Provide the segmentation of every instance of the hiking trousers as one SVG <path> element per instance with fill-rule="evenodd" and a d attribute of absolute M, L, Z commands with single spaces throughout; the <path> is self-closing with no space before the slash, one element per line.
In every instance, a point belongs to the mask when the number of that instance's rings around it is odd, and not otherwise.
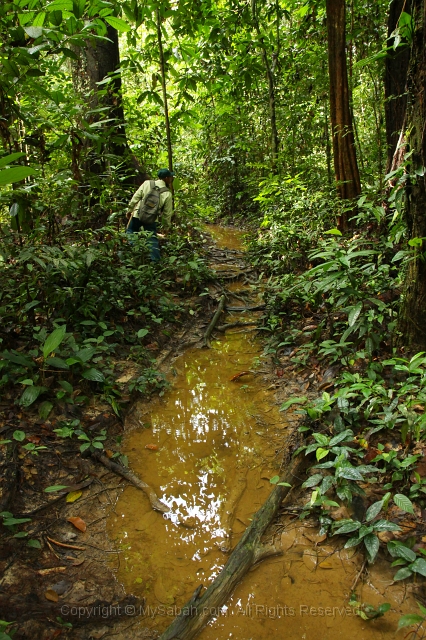
<path fill-rule="evenodd" d="M 136 217 L 132 216 L 131 220 L 126 230 L 126 234 L 131 234 L 139 232 L 141 229 L 150 233 L 148 238 L 148 242 L 150 249 L 150 255 L 151 261 L 156 262 L 160 261 L 161 256 L 160 251 L 159 243 L 157 235 L 157 228 L 156 223 L 143 223 Z"/>

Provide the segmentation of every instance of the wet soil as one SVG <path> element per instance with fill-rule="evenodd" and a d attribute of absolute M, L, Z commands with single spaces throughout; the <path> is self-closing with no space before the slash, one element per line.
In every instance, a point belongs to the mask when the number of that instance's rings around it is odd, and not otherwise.
<path fill-rule="evenodd" d="M 116 575 L 127 591 L 145 598 L 145 606 L 135 613 L 135 628 L 146 628 L 157 637 L 181 610 L 199 584 L 208 585 L 226 563 L 230 549 L 234 546 L 271 490 L 270 478 L 282 471 L 282 463 L 299 418 L 288 411 L 285 418 L 279 411 L 281 401 L 310 387 L 315 393 L 315 379 L 298 378 L 291 371 L 273 370 L 270 359 L 262 354 L 262 345 L 255 332 L 232 326 L 211 340 L 211 349 L 191 348 L 180 355 L 168 353 L 165 361 L 172 387 L 168 393 L 147 405 L 139 403 L 128 422 L 125 449 L 131 468 L 154 487 L 159 497 L 172 511 L 165 516 L 154 512 L 137 489 L 129 487 L 121 494 L 113 516 L 108 521 L 108 534 L 120 552 L 120 565 Z M 199 636 L 202 640 L 218 640 L 235 638 L 239 640 L 339 638 L 350 639 L 356 636 L 367 640 L 395 636 L 399 615 L 416 611 L 412 587 L 393 583 L 393 573 L 387 560 L 380 559 L 370 568 L 365 566 L 364 557 L 359 551 L 342 549 L 346 540 L 331 541 L 320 535 L 313 521 L 300 522 L 298 518 L 304 499 L 296 492 L 268 533 L 268 539 L 281 547 L 282 555 L 268 559 L 249 572 L 226 605 L 214 612 L 212 621 Z M 218 297 L 225 290 L 241 298 L 228 298 L 227 306 L 252 306 L 258 303 L 262 285 L 245 270 L 240 236 L 229 229 L 208 227 L 216 243 L 211 249 L 212 265 L 219 276 L 224 275 L 221 286 L 209 290 Z M 255 322 L 263 312 L 230 312 L 220 322 L 226 324 Z M 378 620 L 364 620 L 359 614 L 383 603 L 389 602 L 392 610 Z M 363 609 L 349 606 L 349 598 L 354 589 Z M 195 327 L 191 337 L 201 344 L 202 329 Z M 178 520 L 186 522 L 187 528 L 178 524 Z"/>

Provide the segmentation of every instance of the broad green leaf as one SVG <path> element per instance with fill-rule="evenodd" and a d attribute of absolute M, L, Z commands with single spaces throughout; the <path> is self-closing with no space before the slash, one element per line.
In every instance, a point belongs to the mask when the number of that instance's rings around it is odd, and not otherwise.
<path fill-rule="evenodd" d="M 382 501 L 378 501 L 378 502 L 373 503 L 368 509 L 366 513 L 365 520 L 368 522 L 372 520 L 379 514 L 383 507 L 383 503 Z"/>
<path fill-rule="evenodd" d="M 25 432 L 24 432 L 20 430 L 16 430 L 13 434 L 13 437 L 16 441 L 21 442 L 25 439 L 26 435 Z"/>
<path fill-rule="evenodd" d="M 365 547 L 366 547 L 369 563 L 373 563 L 378 552 L 380 544 L 378 538 L 374 533 L 370 533 L 363 538 Z"/>
<path fill-rule="evenodd" d="M 338 229 L 334 228 L 324 232 L 325 234 L 338 236 L 342 236 L 342 234 Z"/>
<path fill-rule="evenodd" d="M 292 398 L 283 403 L 280 408 L 279 411 L 284 411 L 294 404 L 303 404 L 307 401 L 307 397 L 295 397 L 297 398 Z"/>
<path fill-rule="evenodd" d="M 351 480 L 358 480 L 362 481 L 363 480 L 363 476 L 362 475 L 356 468 L 352 467 L 342 467 L 336 470 L 336 476 Z"/>
<path fill-rule="evenodd" d="M 357 530 L 361 527 L 361 523 L 357 521 L 352 521 L 354 522 L 347 522 L 333 532 L 333 535 L 340 535 L 348 533 L 350 533 Z"/>
<path fill-rule="evenodd" d="M 330 439 L 326 436 L 324 434 L 318 433 L 314 433 L 312 434 L 316 442 L 322 446 L 326 446 L 329 445 Z"/>
<path fill-rule="evenodd" d="M 4 169 L 0 170 L 0 186 L 2 186 L 14 183 L 19 182 L 30 176 L 36 172 L 31 167 L 23 166 L 17 166 L 12 168 Z"/>
<path fill-rule="evenodd" d="M 390 541 L 387 546 L 389 552 L 392 557 L 397 558 L 402 558 L 409 562 L 413 562 L 416 560 L 416 556 L 415 552 L 410 549 L 402 543 L 398 541 Z"/>
<path fill-rule="evenodd" d="M 360 302 L 354 307 L 353 307 L 349 313 L 348 318 L 348 323 L 351 328 L 355 323 L 359 316 L 362 310 L 363 306 L 364 305 Z"/>
<path fill-rule="evenodd" d="M 0 168 L 2 168 L 10 164 L 16 160 L 23 156 L 25 156 L 25 153 L 21 152 L 16 152 L 0 158 Z"/>
<path fill-rule="evenodd" d="M 421 558 L 417 558 L 409 567 L 413 572 L 418 573 L 424 576 L 426 576 L 426 562 L 425 560 Z"/>
<path fill-rule="evenodd" d="M 408 626 L 417 625 L 423 622 L 424 618 L 421 616 L 417 614 L 405 614 L 399 619 L 398 626 L 398 630 Z"/>
<path fill-rule="evenodd" d="M 53 0 L 53 2 L 49 3 L 45 8 L 46 11 L 51 12 L 56 11 L 60 11 L 73 12 L 73 4 L 72 0 Z"/>
<path fill-rule="evenodd" d="M 414 514 L 413 504 L 412 503 L 409 498 L 402 494 L 395 494 L 393 498 L 394 503 L 402 510 L 409 513 Z"/>
<path fill-rule="evenodd" d="M 19 404 L 24 407 L 29 407 L 45 390 L 46 392 L 46 387 L 42 386 L 28 386 L 24 391 L 19 400 Z"/>
<path fill-rule="evenodd" d="M 394 581 L 397 581 L 405 579 L 411 576 L 413 572 L 407 567 L 404 567 L 399 570 L 398 570 L 394 576 Z"/>
<path fill-rule="evenodd" d="M 4 358 L 10 361 L 28 368 L 30 368 L 34 367 L 34 362 L 28 358 L 24 356 L 14 353 L 9 353 L 7 350 L 0 355 Z"/>
<path fill-rule="evenodd" d="M 137 333 L 137 337 L 139 338 L 142 338 L 146 336 L 149 332 L 148 329 L 142 328 L 144 329 L 140 329 Z"/>
<path fill-rule="evenodd" d="M 38 539 L 29 539 L 27 545 L 28 547 L 37 549 L 41 549 L 41 545 Z"/>
<path fill-rule="evenodd" d="M 31 518 L 16 518 L 10 517 L 12 518 L 5 518 L 3 521 L 3 525 L 8 526 L 13 526 L 31 521 Z"/>
<path fill-rule="evenodd" d="M 316 457 L 317 461 L 319 461 L 328 455 L 329 451 L 329 450 L 319 447 L 316 451 Z"/>
<path fill-rule="evenodd" d="M 353 431 L 349 429 L 348 429 L 333 437 L 330 441 L 329 444 L 330 447 L 334 446 L 344 441 L 349 441 L 353 439 Z"/>
<path fill-rule="evenodd" d="M 401 529 L 397 524 L 386 520 L 380 520 L 373 523 L 374 531 L 378 532 L 385 531 L 400 531 Z"/>
<path fill-rule="evenodd" d="M 104 375 L 98 370 L 93 368 L 89 368 L 83 372 L 82 377 L 90 381 L 103 382 L 105 379 Z"/>
<path fill-rule="evenodd" d="M 274 476 L 270 479 L 270 483 L 275 485 L 276 484 L 279 482 L 280 477 L 277 475 Z"/>
<path fill-rule="evenodd" d="M 131 30 L 131 26 L 128 23 L 121 19 L 113 16 L 105 16 L 104 18 L 105 22 L 106 22 L 115 29 L 120 32 L 126 32 Z"/>
<path fill-rule="evenodd" d="M 62 325 L 62 326 L 55 329 L 47 338 L 44 344 L 42 349 L 44 358 L 48 357 L 50 353 L 54 352 L 64 339 L 66 331 L 66 325 Z"/>
<path fill-rule="evenodd" d="M 302 484 L 302 488 L 310 488 L 315 486 L 322 482 L 323 478 L 322 474 L 314 474 L 309 478 Z"/>
<path fill-rule="evenodd" d="M 46 364 L 55 368 L 64 369 L 62 370 L 67 370 L 69 369 L 69 365 L 62 359 L 58 357 L 54 357 L 50 358 L 46 358 Z"/>

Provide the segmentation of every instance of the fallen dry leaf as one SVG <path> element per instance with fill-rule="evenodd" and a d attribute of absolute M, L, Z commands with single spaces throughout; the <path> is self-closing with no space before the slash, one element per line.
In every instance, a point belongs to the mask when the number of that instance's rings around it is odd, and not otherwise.
<path fill-rule="evenodd" d="M 247 370 L 236 374 L 230 378 L 230 381 L 235 381 L 241 377 L 243 376 L 252 374 L 252 371 Z"/>
<path fill-rule="evenodd" d="M 149 444 L 145 445 L 145 447 L 146 449 L 154 451 L 158 450 L 158 445 L 152 444 Z"/>
<path fill-rule="evenodd" d="M 114 452 L 111 450 L 107 449 L 106 448 L 105 453 L 108 458 L 112 458 L 114 456 Z"/>
<path fill-rule="evenodd" d="M 48 589 L 44 594 L 46 599 L 53 602 L 58 602 L 59 598 L 58 594 L 52 589 Z"/>
<path fill-rule="evenodd" d="M 82 491 L 71 491 L 73 492 L 69 492 L 66 497 L 66 502 L 68 503 L 72 503 L 82 496 Z"/>
<path fill-rule="evenodd" d="M 74 525 L 76 528 L 82 532 L 84 532 L 87 530 L 87 526 L 85 522 L 79 517 L 71 517 L 67 519 L 67 521 Z"/>

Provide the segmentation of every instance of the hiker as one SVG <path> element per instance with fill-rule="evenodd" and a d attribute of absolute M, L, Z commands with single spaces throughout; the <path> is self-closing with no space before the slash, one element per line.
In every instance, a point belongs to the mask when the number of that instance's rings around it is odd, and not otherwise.
<path fill-rule="evenodd" d="M 125 233 L 133 234 L 140 231 L 140 229 L 150 232 L 149 242 L 150 248 L 150 257 L 153 262 L 158 262 L 160 259 L 160 251 L 157 233 L 157 221 L 161 216 L 161 225 L 162 229 L 166 229 L 170 227 L 171 220 L 173 212 L 173 205 L 171 189 L 174 177 L 174 173 L 168 169 L 160 169 L 157 174 L 158 180 L 145 180 L 133 196 L 129 204 L 127 215 L 129 222 Z"/>

